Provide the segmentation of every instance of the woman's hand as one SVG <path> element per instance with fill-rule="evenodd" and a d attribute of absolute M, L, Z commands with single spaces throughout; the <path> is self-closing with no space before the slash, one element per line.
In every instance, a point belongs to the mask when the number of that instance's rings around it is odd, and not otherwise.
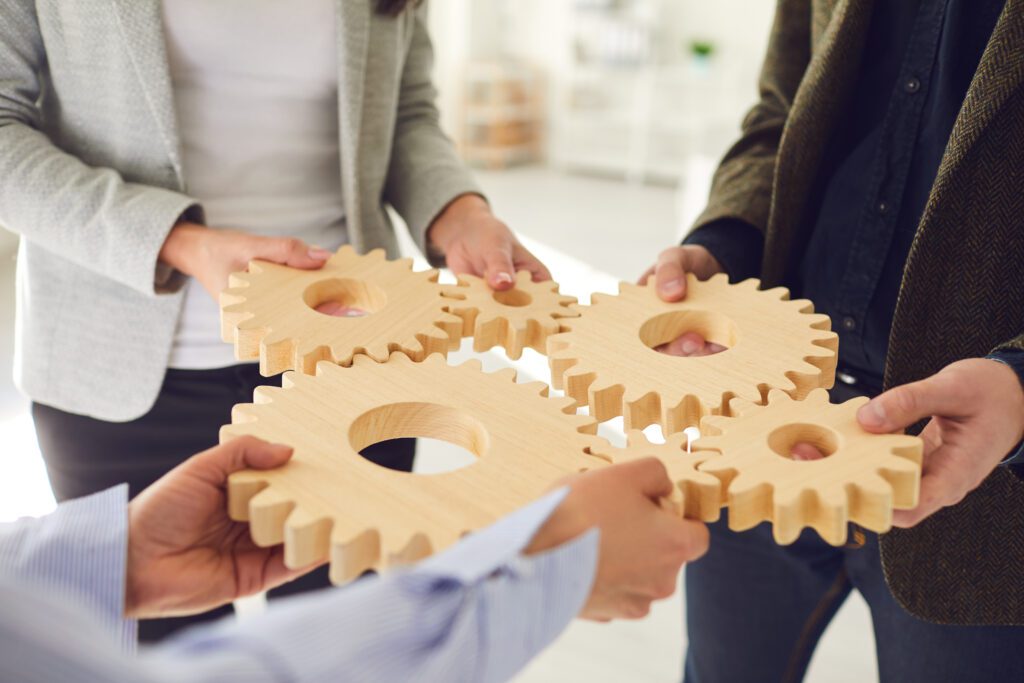
<path fill-rule="evenodd" d="M 655 285 L 659 297 L 666 302 L 680 301 L 686 297 L 686 274 L 693 273 L 699 280 L 706 280 L 715 274 L 724 272 L 724 268 L 705 247 L 697 245 L 684 245 L 670 248 L 661 252 L 655 265 L 651 266 L 639 279 L 638 284 L 645 285 L 652 275 L 655 279 Z M 697 332 L 689 332 L 660 346 L 655 349 L 669 355 L 691 357 L 709 355 L 723 351 L 726 347 L 707 341 Z"/>
<path fill-rule="evenodd" d="M 514 283 L 514 274 L 521 269 L 531 271 L 533 281 L 551 280 L 551 275 L 547 268 L 519 242 L 510 229 L 493 215 L 487 202 L 478 195 L 467 194 L 457 198 L 449 204 L 427 230 L 427 244 L 429 249 L 445 257 L 448 267 L 456 274 L 469 274 L 481 277 L 495 290 L 509 289 Z"/>
<path fill-rule="evenodd" d="M 245 270 L 251 260 L 258 259 L 302 269 L 320 269 L 332 255 L 330 251 L 311 246 L 296 238 L 257 236 L 238 231 L 214 229 L 186 222 L 175 226 L 168 236 L 160 253 L 159 260 L 183 273 L 196 279 L 216 301 L 228 284 L 228 278 L 231 273 Z"/>
<path fill-rule="evenodd" d="M 278 586 L 312 569 L 292 570 L 285 567 L 283 547 L 262 548 L 255 545 L 250 537 L 248 524 L 235 522 L 227 514 L 226 487 L 228 474 L 244 469 L 268 469 L 282 466 L 291 458 L 292 448 L 269 444 L 253 437 L 241 437 L 194 456 L 171 471 L 136 497 L 129 505 L 129 534 L 125 610 L 128 617 L 141 618 L 192 614 L 208 610 L 236 599 Z"/>

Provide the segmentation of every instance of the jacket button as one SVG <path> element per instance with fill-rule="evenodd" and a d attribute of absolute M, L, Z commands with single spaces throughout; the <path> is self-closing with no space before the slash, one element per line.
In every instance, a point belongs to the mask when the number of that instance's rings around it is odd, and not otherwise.
<path fill-rule="evenodd" d="M 857 325 L 856 321 L 853 317 L 847 316 L 841 319 L 841 325 L 842 329 L 847 331 L 851 331 L 855 330 Z"/>
<path fill-rule="evenodd" d="M 909 94 L 915 94 L 920 91 L 921 85 L 920 80 L 914 77 L 911 77 L 904 82 L 903 87 L 904 91 Z"/>

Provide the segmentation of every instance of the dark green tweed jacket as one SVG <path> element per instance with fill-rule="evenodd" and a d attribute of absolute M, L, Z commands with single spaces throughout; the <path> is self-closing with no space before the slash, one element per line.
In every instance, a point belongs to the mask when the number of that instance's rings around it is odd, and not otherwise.
<path fill-rule="evenodd" d="M 983 356 L 998 348 L 1024 349 L 1024 0 L 1008 0 L 978 69 L 956 123 L 908 257 L 891 332 L 885 379 L 887 388 L 927 377 L 955 360 Z M 765 231 L 765 251 L 761 275 L 766 287 L 786 282 L 798 264 L 808 238 L 808 196 L 827 141 L 846 104 L 855 81 L 874 0 L 780 0 L 760 84 L 760 101 L 745 118 L 741 137 L 726 156 L 716 174 L 708 207 L 696 226 L 725 217 L 741 219 Z M 882 536 L 882 558 L 887 581 L 897 600 L 910 612 L 929 621 L 956 624 L 1024 624 L 1024 481 L 1002 466 L 960 504 L 945 509 L 911 530 L 895 530 Z"/>

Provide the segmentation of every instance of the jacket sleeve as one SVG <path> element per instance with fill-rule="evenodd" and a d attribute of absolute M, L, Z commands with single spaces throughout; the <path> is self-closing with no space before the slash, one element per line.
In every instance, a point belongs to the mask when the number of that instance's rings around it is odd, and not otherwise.
<path fill-rule="evenodd" d="M 420 248 L 429 255 L 425 242 L 426 231 L 433 221 L 452 200 L 461 195 L 470 193 L 483 194 L 458 156 L 453 144 L 441 129 L 436 101 L 437 91 L 432 80 L 433 50 L 427 27 L 427 8 L 424 2 L 413 14 L 413 33 L 401 80 L 393 148 L 384 193 L 385 200 L 392 204 L 408 225 L 410 233 Z"/>
<path fill-rule="evenodd" d="M 766 56 L 759 79 L 759 100 L 743 119 L 740 137 L 727 152 L 714 175 L 708 205 L 694 225 L 694 231 L 723 219 L 743 222 L 763 232 L 768 221 L 777 154 L 781 137 L 787 122 L 796 92 L 809 63 L 811 54 L 811 24 L 812 14 L 809 0 L 779 0 Z"/>
<path fill-rule="evenodd" d="M 183 214 L 191 211 L 199 215 L 195 201 L 177 192 L 125 181 L 115 170 L 88 166 L 75 156 L 62 150 L 42 131 L 42 116 L 39 105 L 46 93 L 43 86 L 47 60 L 35 3 L 30 0 L 0 0 L 0 223 L 20 236 L 70 261 L 145 294 L 154 294 L 180 285 L 181 277 L 170 280 L 170 269 L 158 268 L 158 255 L 167 235 Z"/>

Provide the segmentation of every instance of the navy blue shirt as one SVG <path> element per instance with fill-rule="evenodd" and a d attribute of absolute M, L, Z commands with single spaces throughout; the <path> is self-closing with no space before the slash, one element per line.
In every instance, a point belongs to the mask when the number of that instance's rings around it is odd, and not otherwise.
<path fill-rule="evenodd" d="M 816 310 L 829 314 L 839 335 L 839 379 L 855 382 L 859 391 L 872 396 L 881 390 L 890 331 L 906 260 L 955 122 L 982 55 L 1006 0 L 879 0 L 874 6 L 858 76 L 849 105 L 828 143 L 806 218 L 814 225 L 792 281 L 785 283 L 796 296 L 813 300 Z M 712 223 L 691 234 L 684 243 L 705 245 L 735 280 L 758 275 L 763 249 L 762 233 L 741 221 L 728 219 Z M 1007 352 L 996 355 L 1015 368 L 1024 383 L 1024 353 Z"/>

